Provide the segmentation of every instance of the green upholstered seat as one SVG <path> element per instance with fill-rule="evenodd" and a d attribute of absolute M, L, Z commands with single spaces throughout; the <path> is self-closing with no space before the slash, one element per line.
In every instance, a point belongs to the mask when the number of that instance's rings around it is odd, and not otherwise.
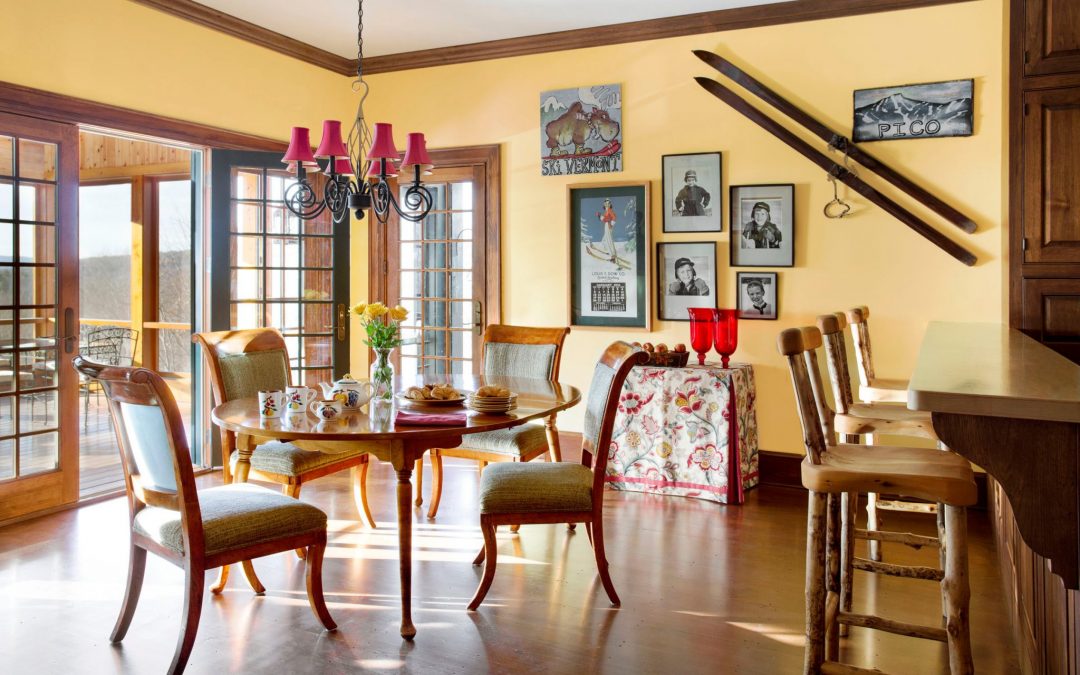
<path fill-rule="evenodd" d="M 327 522 L 327 515 L 316 507 L 259 486 L 247 484 L 233 484 L 198 491 L 198 495 L 204 528 L 205 553 L 210 555 L 263 542 L 325 529 Z M 178 554 L 184 554 L 180 512 L 158 507 L 145 507 L 134 517 L 134 530 Z"/>
<path fill-rule="evenodd" d="M 534 457 L 540 454 L 548 452 L 549 448 L 545 429 L 542 425 L 534 424 L 526 424 L 516 427 L 469 435 L 464 437 L 462 445 L 467 448 L 519 457 L 530 456 Z"/>
<path fill-rule="evenodd" d="M 329 464 L 364 454 L 360 450 L 337 453 L 302 450 L 288 443 L 272 442 L 257 446 L 251 457 L 251 467 L 258 471 L 288 476 L 297 476 Z M 230 457 L 231 466 L 234 471 L 238 460 L 238 452 L 234 451 Z"/>
<path fill-rule="evenodd" d="M 592 511 L 592 491 L 594 475 L 590 469 L 578 463 L 557 462 L 553 463 L 501 463 L 488 465 L 482 472 L 480 491 L 480 514 L 562 512 Z"/>
<path fill-rule="evenodd" d="M 284 349 L 270 350 L 236 354 L 220 357 L 219 363 L 224 386 L 225 400 L 229 401 L 241 398 L 255 397 L 259 391 L 284 390 L 288 384 L 288 355 Z"/>
<path fill-rule="evenodd" d="M 488 376 L 500 376 L 545 379 L 549 380 L 553 378 L 557 346 L 553 344 L 527 344 L 488 342 L 484 348 L 484 374 Z"/>

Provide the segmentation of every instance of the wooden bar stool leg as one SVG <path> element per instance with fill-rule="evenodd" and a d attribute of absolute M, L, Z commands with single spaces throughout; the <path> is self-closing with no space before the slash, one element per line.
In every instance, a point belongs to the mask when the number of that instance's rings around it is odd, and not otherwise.
<path fill-rule="evenodd" d="M 825 627 L 826 633 L 826 643 L 825 660 L 836 661 L 839 655 L 839 625 L 837 621 L 840 602 L 841 582 L 840 578 L 842 558 L 841 553 L 841 494 L 829 494 L 827 505 L 826 579 Z"/>
<path fill-rule="evenodd" d="M 824 627 L 825 611 L 825 564 L 827 494 L 809 491 L 805 580 L 805 628 L 806 644 L 804 654 L 804 674 L 819 673 L 824 659 L 825 635 Z"/>
<path fill-rule="evenodd" d="M 841 544 L 841 562 L 840 603 L 841 611 L 845 613 L 851 613 L 853 604 L 852 595 L 854 564 L 855 527 L 858 493 L 843 493 L 841 501 L 841 515 L 842 521 Z M 839 637 L 847 637 L 849 633 L 849 626 L 841 623 L 839 630 Z"/>
<path fill-rule="evenodd" d="M 877 493 L 868 493 L 867 506 L 867 531 L 875 531 L 879 530 L 882 524 L 882 519 L 877 508 L 878 497 Z M 876 562 L 882 562 L 881 542 L 874 540 L 868 540 L 869 555 L 869 559 Z M 871 433 L 864 436 L 866 445 L 874 445 L 874 437 Z"/>
<path fill-rule="evenodd" d="M 939 565 L 942 570 L 946 570 L 947 534 L 945 516 L 945 505 L 942 503 L 938 503 L 936 516 L 939 547 Z M 942 604 L 942 614 L 943 620 L 947 621 L 948 617 L 948 604 L 943 584 L 941 596 Z"/>
<path fill-rule="evenodd" d="M 974 672 L 971 651 L 969 619 L 970 591 L 968 577 L 967 536 L 966 507 L 945 506 L 946 552 L 945 574 L 942 584 L 946 597 L 948 645 L 951 675 L 969 675 Z"/>

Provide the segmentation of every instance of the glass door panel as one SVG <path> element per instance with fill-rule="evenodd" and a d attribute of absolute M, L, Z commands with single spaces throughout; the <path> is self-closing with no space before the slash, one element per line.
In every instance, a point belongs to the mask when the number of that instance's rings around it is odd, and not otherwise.
<path fill-rule="evenodd" d="M 0 113 L 0 521 L 73 501 L 77 498 L 77 434 L 73 434 L 75 375 L 69 364 L 75 341 L 68 339 L 75 329 L 74 315 L 78 305 L 78 285 L 71 272 L 77 262 L 75 245 L 77 156 L 78 144 L 74 127 Z M 65 316 L 61 334 L 55 322 Z"/>

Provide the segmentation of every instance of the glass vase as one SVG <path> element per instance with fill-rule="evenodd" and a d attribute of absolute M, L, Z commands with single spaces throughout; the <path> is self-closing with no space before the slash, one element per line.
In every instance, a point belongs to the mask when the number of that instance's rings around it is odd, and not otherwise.
<path fill-rule="evenodd" d="M 690 319 L 690 336 L 691 346 L 698 355 L 699 365 L 704 365 L 706 357 L 713 345 L 714 337 L 714 328 L 716 321 L 717 309 L 692 307 L 688 308 Z"/>
<path fill-rule="evenodd" d="M 392 348 L 373 348 L 375 358 L 370 371 L 370 381 L 373 387 L 372 402 L 377 403 L 385 401 L 392 401 L 395 369 L 391 360 Z"/>
<path fill-rule="evenodd" d="M 731 355 L 736 351 L 738 340 L 738 311 L 733 309 L 718 309 L 718 319 L 715 326 L 715 349 L 721 356 L 722 368 L 728 368 Z"/>

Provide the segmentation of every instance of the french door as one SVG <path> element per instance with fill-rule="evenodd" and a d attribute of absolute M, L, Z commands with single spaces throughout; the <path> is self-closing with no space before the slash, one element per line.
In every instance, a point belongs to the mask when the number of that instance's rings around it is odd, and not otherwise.
<path fill-rule="evenodd" d="M 78 134 L 75 126 L 0 113 L 0 521 L 78 500 L 78 435 L 77 376 L 70 363 L 77 346 L 78 280 L 77 194 L 78 176 Z"/>
<path fill-rule="evenodd" d="M 386 298 L 390 305 L 400 304 L 409 310 L 409 317 L 402 325 L 403 344 L 397 355 L 398 372 L 405 374 L 419 373 L 429 376 L 478 372 L 484 326 L 499 321 L 498 146 L 481 147 L 430 151 L 437 168 L 424 182 L 433 195 L 434 207 L 422 221 L 416 223 L 392 215 L 384 227 L 372 222 L 371 287 L 375 298 Z"/>
<path fill-rule="evenodd" d="M 211 296 L 211 324 L 213 330 L 272 327 L 283 333 L 288 348 L 293 383 L 313 386 L 344 374 L 348 367 L 348 225 L 335 226 L 329 210 L 312 220 L 304 221 L 290 213 L 284 204 L 284 192 L 295 180 L 283 167 L 280 153 L 213 150 L 211 180 L 212 227 Z M 312 180 L 321 195 L 321 175 L 315 174 Z"/>

